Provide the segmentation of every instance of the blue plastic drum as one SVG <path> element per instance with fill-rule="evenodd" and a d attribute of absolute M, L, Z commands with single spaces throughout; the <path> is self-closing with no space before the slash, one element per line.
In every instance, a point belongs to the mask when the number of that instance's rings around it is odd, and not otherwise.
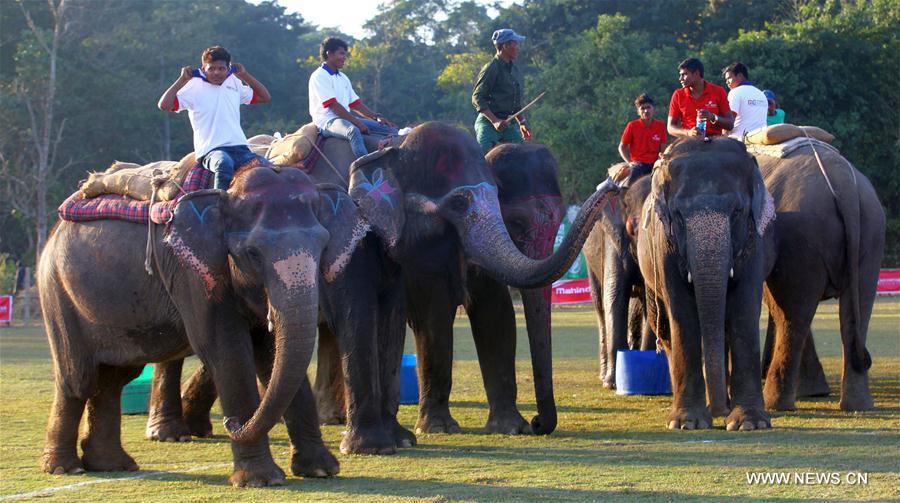
<path fill-rule="evenodd" d="M 620 395 L 660 395 L 671 394 L 671 385 L 667 358 L 665 352 L 630 350 L 619 350 L 617 354 L 616 367 L 616 393 Z"/>
<path fill-rule="evenodd" d="M 418 404 L 419 400 L 419 392 L 416 368 L 417 358 L 415 354 L 403 354 L 402 359 L 400 373 L 400 404 Z"/>

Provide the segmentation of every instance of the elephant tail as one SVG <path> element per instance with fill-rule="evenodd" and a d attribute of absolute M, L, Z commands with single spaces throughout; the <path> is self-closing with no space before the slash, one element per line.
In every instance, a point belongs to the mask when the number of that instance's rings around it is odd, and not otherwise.
<path fill-rule="evenodd" d="M 861 228 L 863 224 L 861 215 L 860 194 L 855 166 L 838 153 L 828 153 L 825 158 L 832 161 L 825 164 L 822 169 L 829 168 L 828 174 L 836 183 L 837 189 L 834 194 L 836 206 L 844 227 L 847 282 L 844 286 L 842 296 L 847 295 L 847 313 L 842 312 L 845 310 L 843 301 L 841 308 L 841 332 L 850 335 L 850 363 L 854 369 L 861 372 L 871 367 L 871 357 L 865 346 L 865 336 L 861 317 L 860 302 L 862 285 L 860 283 Z"/>

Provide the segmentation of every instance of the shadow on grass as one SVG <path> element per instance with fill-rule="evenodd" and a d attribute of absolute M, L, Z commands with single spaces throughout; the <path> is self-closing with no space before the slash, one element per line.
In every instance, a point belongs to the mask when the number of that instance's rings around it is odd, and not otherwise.
<path fill-rule="evenodd" d="M 362 499 L 369 497 L 397 497 L 424 498 L 446 501 L 450 499 L 472 499 L 480 501 L 504 500 L 567 501 L 612 501 L 626 499 L 636 499 L 656 501 L 669 501 L 688 498 L 693 501 L 722 501 L 722 496 L 698 496 L 665 491 L 647 491 L 624 488 L 620 490 L 593 490 L 505 485 L 500 481 L 493 483 L 487 480 L 482 483 L 457 483 L 432 480 L 413 480 L 359 476 L 340 476 L 330 479 L 300 479 L 289 476 L 285 485 L 254 490 L 256 495 L 266 494 L 273 501 L 302 498 L 309 493 L 330 493 L 345 500 Z M 152 477 L 153 480 L 207 484 L 211 486 L 227 486 L 226 476 L 171 473 Z M 754 501 L 809 501 L 803 499 L 777 498 L 754 498 Z"/>

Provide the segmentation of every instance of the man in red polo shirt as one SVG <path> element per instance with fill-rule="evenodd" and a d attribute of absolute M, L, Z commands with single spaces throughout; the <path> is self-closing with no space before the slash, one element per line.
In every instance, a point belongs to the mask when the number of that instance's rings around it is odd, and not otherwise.
<path fill-rule="evenodd" d="M 630 165 L 630 172 L 627 180 L 623 186 L 628 186 L 636 179 L 651 172 L 652 168 L 660 153 L 665 147 L 667 141 L 666 126 L 662 121 L 654 118 L 655 109 L 653 100 L 646 94 L 640 94 L 634 102 L 639 118 L 628 123 L 622 134 L 618 149 L 622 159 Z"/>
<path fill-rule="evenodd" d="M 702 132 L 696 128 L 697 119 L 702 117 L 707 120 L 707 135 L 723 134 L 723 130 L 731 130 L 735 121 L 728 103 L 726 91 L 722 87 L 705 80 L 703 64 L 699 59 L 690 58 L 683 61 L 679 66 L 679 79 L 682 89 L 677 90 L 673 93 L 670 104 L 667 129 L 669 134 L 676 137 L 697 136 L 702 136 Z"/>

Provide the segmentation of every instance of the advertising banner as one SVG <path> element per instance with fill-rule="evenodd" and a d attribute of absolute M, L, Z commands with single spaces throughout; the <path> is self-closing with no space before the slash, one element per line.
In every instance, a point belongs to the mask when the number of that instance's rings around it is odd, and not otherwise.
<path fill-rule="evenodd" d="M 591 302 L 590 286 L 587 277 L 587 267 L 583 253 L 579 253 L 569 270 L 557 281 L 553 283 L 551 299 L 551 304 L 575 304 Z M 566 214 L 561 223 L 554 244 L 554 251 L 559 247 L 577 214 L 580 207 L 573 205 L 568 207 Z"/>
<path fill-rule="evenodd" d="M 10 295 L 0 295 L 0 323 L 8 323 L 12 321 L 12 317 L 13 297 Z"/>
<path fill-rule="evenodd" d="M 886 269 L 880 271 L 877 287 L 877 295 L 900 295 L 900 269 Z"/>

